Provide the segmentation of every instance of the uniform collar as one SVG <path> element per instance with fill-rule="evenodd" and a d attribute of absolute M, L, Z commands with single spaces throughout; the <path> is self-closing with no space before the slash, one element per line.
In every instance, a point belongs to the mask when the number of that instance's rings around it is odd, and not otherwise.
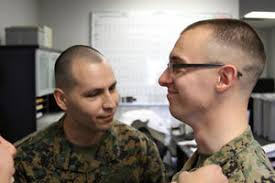
<path fill-rule="evenodd" d="M 105 163 L 115 161 L 120 154 L 120 149 L 115 140 L 117 135 L 118 134 L 114 133 L 113 126 L 110 130 L 106 131 L 106 134 L 98 145 L 98 148 L 94 160 L 86 161 L 77 155 L 73 150 L 73 144 L 68 141 L 65 137 L 64 129 L 63 127 L 64 115 L 58 122 L 57 127 L 57 131 L 56 136 L 53 143 L 54 147 L 54 151 L 55 167 L 64 170 L 75 172 L 81 172 L 83 173 L 88 171 L 92 171 L 99 167 L 103 161 Z"/>
<path fill-rule="evenodd" d="M 244 150 L 253 143 L 254 139 L 253 135 L 249 126 L 241 135 L 235 138 L 225 145 L 218 151 L 214 153 L 208 158 L 204 161 L 203 166 L 205 165 L 214 164 L 220 165 L 222 168 L 228 160 L 231 159 Z M 192 155 L 192 156 L 186 163 L 184 167 L 184 170 L 190 170 L 193 168 L 192 167 L 198 158 L 199 154 L 197 151 Z"/>

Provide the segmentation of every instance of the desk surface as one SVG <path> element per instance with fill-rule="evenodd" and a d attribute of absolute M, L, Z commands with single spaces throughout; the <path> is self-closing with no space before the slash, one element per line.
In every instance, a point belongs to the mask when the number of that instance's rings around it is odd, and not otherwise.
<path fill-rule="evenodd" d="M 57 112 L 55 113 L 48 113 L 37 119 L 37 130 L 40 130 L 57 121 L 62 117 L 64 113 L 62 112 Z"/>

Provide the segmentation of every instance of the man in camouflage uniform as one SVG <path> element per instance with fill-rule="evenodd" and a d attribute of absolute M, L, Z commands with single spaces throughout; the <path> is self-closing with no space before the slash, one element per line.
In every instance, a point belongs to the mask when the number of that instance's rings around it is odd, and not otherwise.
<path fill-rule="evenodd" d="M 182 32 L 173 49 L 171 52 L 168 67 L 159 78 L 159 82 L 161 86 L 167 87 L 168 91 L 169 109 L 173 116 L 191 126 L 193 130 L 198 149 L 186 163 L 181 171 L 192 171 L 205 165 L 214 164 L 220 165 L 224 174 L 228 177 L 229 182 L 243 183 L 266 182 L 275 182 L 275 173 L 269 161 L 261 147 L 254 139 L 248 123 L 247 107 L 249 98 L 253 88 L 261 74 L 264 67 L 266 58 L 263 44 L 255 31 L 247 24 L 239 20 L 229 19 L 211 19 L 197 22 L 189 26 Z M 173 181 L 177 181 L 179 174 L 177 174 L 173 177 Z"/>
<path fill-rule="evenodd" d="M 156 145 L 142 133 L 130 127 L 113 120 L 114 114 L 117 108 L 119 97 L 116 87 L 116 80 L 110 66 L 102 55 L 96 50 L 87 46 L 77 45 L 69 48 L 61 54 L 56 63 L 55 70 L 56 88 L 54 92 L 54 96 L 58 105 L 65 113 L 62 119 L 43 130 L 29 136 L 17 143 L 18 150 L 15 161 L 16 172 L 15 177 L 15 182 L 24 182 L 28 183 L 35 182 L 49 182 L 53 183 L 66 182 L 83 183 L 87 182 L 108 183 L 120 183 L 124 182 L 139 183 L 163 183 L 167 182 L 165 170 L 159 155 Z"/>

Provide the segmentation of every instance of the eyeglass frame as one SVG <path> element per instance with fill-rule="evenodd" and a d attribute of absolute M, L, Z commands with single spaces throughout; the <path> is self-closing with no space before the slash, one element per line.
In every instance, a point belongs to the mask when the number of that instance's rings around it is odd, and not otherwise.
<path fill-rule="evenodd" d="M 193 68 L 191 67 L 196 68 L 212 68 L 221 67 L 227 64 L 219 63 L 195 63 L 191 64 L 185 63 L 173 63 L 169 62 L 167 65 L 168 69 L 171 69 L 173 72 L 173 69 L 178 68 Z M 239 71 L 237 71 L 237 77 L 239 78 L 243 76 L 243 74 Z"/>

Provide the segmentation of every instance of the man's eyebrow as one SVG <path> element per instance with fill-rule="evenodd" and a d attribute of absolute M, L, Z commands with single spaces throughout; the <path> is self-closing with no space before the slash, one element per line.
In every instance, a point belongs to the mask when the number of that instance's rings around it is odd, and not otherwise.
<path fill-rule="evenodd" d="M 117 81 L 115 81 L 109 86 L 113 86 L 117 84 Z"/>
<path fill-rule="evenodd" d="M 185 61 L 184 59 L 177 56 L 171 55 L 173 56 L 170 56 L 169 60 L 171 61 L 169 62 L 178 63 L 186 63 L 186 59 Z"/>
<path fill-rule="evenodd" d="M 90 89 L 89 89 L 83 92 L 82 95 L 83 96 L 87 96 L 91 94 L 92 93 L 97 92 L 101 92 L 105 90 L 102 88 L 92 88 Z"/>
<path fill-rule="evenodd" d="M 109 88 L 115 87 L 117 85 L 117 81 L 114 81 L 110 86 Z"/>
<path fill-rule="evenodd" d="M 88 90 L 83 92 L 82 95 L 82 96 L 86 96 L 94 92 L 99 92 L 99 93 L 104 91 L 104 88 L 92 88 L 88 89 Z M 117 82 L 118 81 L 114 81 L 108 88 L 108 89 L 116 86 Z"/>

